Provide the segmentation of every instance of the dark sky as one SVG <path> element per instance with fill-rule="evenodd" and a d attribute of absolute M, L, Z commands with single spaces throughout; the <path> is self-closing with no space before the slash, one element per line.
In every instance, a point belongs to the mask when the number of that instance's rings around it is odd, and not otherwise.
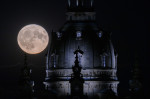
<path fill-rule="evenodd" d="M 104 30 L 112 32 L 112 40 L 115 47 L 118 53 L 118 76 L 120 81 L 119 88 L 119 94 L 125 96 L 128 90 L 128 81 L 131 77 L 131 69 L 135 62 L 135 56 L 138 56 L 138 60 L 141 71 L 141 74 L 145 92 L 146 94 L 148 89 L 146 86 L 150 82 L 148 82 L 150 74 L 148 68 L 149 70 L 148 58 L 147 56 L 148 52 L 148 48 L 147 44 L 148 40 L 147 38 L 149 18 L 149 3 L 142 0 L 95 0 L 95 8 L 97 15 L 97 22 Z M 17 35 L 20 29 L 24 26 L 30 24 L 38 24 L 42 26 L 50 33 L 53 28 L 55 32 L 64 24 L 65 20 L 65 14 L 66 10 L 67 0 L 51 0 L 47 1 L 41 0 L 42 1 L 34 0 L 27 0 L 13 1 L 15 0 L 9 1 L 7 0 L 3 1 L 1 0 L 0 3 L 0 60 L 0 95 L 7 97 L 8 95 L 12 95 L 15 97 L 14 93 L 16 93 L 20 70 L 23 65 L 23 59 L 24 59 L 22 50 L 19 47 L 17 43 Z M 28 62 L 33 70 L 33 79 L 37 85 L 42 83 L 43 77 L 45 76 L 43 71 L 45 67 L 45 58 L 46 50 L 41 53 L 37 55 L 28 55 Z"/>

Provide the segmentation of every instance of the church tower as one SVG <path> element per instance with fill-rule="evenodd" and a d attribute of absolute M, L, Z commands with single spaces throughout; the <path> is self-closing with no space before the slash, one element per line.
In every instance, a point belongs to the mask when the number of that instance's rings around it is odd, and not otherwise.
<path fill-rule="evenodd" d="M 79 67 L 82 67 L 81 72 L 83 80 L 84 80 L 83 85 L 83 95 L 87 96 L 89 99 L 92 98 L 97 97 L 101 98 L 107 96 L 107 92 L 111 92 L 115 94 L 117 97 L 117 89 L 119 81 L 118 82 L 117 73 L 117 55 L 112 45 L 110 33 L 109 33 L 98 26 L 96 22 L 96 17 L 93 5 L 93 0 L 68 0 L 68 3 L 66 15 L 66 23 L 60 28 L 58 32 L 52 32 L 52 39 L 50 47 L 47 53 L 46 60 L 46 75 L 44 83 L 46 91 L 47 89 L 51 93 L 55 93 L 58 98 L 62 96 L 70 96 L 71 94 L 72 87 L 70 82 L 73 73 L 72 68 L 74 64 L 74 51 L 78 48 L 84 52 L 83 56 L 78 58 L 78 62 Z"/>
<path fill-rule="evenodd" d="M 143 87 L 142 89 L 143 85 L 142 87 L 142 81 L 140 67 L 138 63 L 138 59 L 136 56 L 135 65 L 133 66 L 132 73 L 132 78 L 133 79 L 129 80 L 129 85 L 130 89 L 129 87 L 130 95 L 130 97 L 134 99 L 141 98 L 143 97 Z"/>
<path fill-rule="evenodd" d="M 24 60 L 24 67 L 23 67 L 21 72 L 20 83 L 19 81 L 20 85 L 20 99 L 33 99 L 34 89 L 33 90 L 34 85 L 34 81 L 31 80 L 31 70 L 28 66 L 27 61 L 27 56 L 25 53 Z"/>

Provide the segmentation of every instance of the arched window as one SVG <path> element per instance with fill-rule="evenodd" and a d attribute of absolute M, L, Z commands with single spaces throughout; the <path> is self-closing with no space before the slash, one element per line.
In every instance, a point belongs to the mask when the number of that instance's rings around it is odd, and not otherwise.
<path fill-rule="evenodd" d="M 77 31 L 76 33 L 76 37 L 79 38 L 82 36 L 80 31 Z"/>
<path fill-rule="evenodd" d="M 98 34 L 98 37 L 101 38 L 103 34 L 103 32 L 101 30 Z"/>
<path fill-rule="evenodd" d="M 107 56 L 103 55 L 102 60 L 103 67 L 106 67 L 106 57 Z"/>
<path fill-rule="evenodd" d="M 56 32 L 57 38 L 60 39 L 61 39 L 62 35 L 62 33 L 58 32 Z"/>
<path fill-rule="evenodd" d="M 81 31 L 77 31 L 76 34 L 76 38 L 77 40 L 81 40 L 82 36 L 82 32 Z"/>

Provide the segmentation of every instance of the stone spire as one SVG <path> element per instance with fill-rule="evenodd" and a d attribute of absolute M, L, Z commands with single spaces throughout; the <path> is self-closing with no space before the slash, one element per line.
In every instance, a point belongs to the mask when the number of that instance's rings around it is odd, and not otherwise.
<path fill-rule="evenodd" d="M 75 65 L 72 69 L 73 69 L 74 76 L 79 77 L 80 77 L 82 66 L 81 68 L 79 62 L 80 64 L 80 56 L 81 58 L 84 52 L 81 50 L 80 50 L 79 46 L 78 49 L 74 52 L 75 56 L 75 63 L 74 61 Z"/>
<path fill-rule="evenodd" d="M 22 74 L 23 74 L 23 79 L 26 81 L 30 81 L 31 71 L 32 70 L 28 67 L 27 60 L 27 56 L 28 55 L 24 54 L 24 66 Z"/>
<path fill-rule="evenodd" d="M 133 67 L 132 74 L 132 78 L 129 82 L 130 88 L 129 90 L 131 94 L 131 97 L 137 98 L 141 96 L 142 96 L 142 89 L 141 76 L 140 77 L 141 73 L 140 75 L 140 70 L 137 57 L 136 57 L 135 61 L 135 65 Z"/>
<path fill-rule="evenodd" d="M 71 86 L 71 94 L 72 98 L 77 97 L 81 99 L 82 96 L 83 98 L 83 86 L 84 80 L 82 75 L 81 72 L 82 67 L 79 66 L 79 58 L 80 56 L 79 55 L 84 53 L 82 52 L 84 51 L 80 50 L 79 46 L 78 49 L 74 52 L 75 56 L 75 63 L 74 61 L 75 65 L 72 67 L 73 71 L 73 75 L 72 73 L 71 78 L 69 82 L 72 84 L 70 84 Z"/>
<path fill-rule="evenodd" d="M 138 59 L 136 57 L 135 64 L 133 67 L 132 75 L 132 79 L 139 80 L 140 80 L 140 71 L 138 61 Z"/>
<path fill-rule="evenodd" d="M 21 72 L 20 85 L 21 89 L 20 87 L 21 97 L 21 98 L 26 99 L 32 99 L 34 90 L 33 89 L 34 83 L 31 79 L 31 70 L 28 66 L 27 61 L 27 56 L 25 53 L 24 58 L 24 66 Z"/>
<path fill-rule="evenodd" d="M 91 11 L 89 12 L 93 11 L 93 4 L 94 0 L 68 0 L 68 11 L 72 11 L 70 12 L 75 11 L 79 12 L 83 11 L 86 12 L 84 11 L 88 12 Z"/>
<path fill-rule="evenodd" d="M 95 20 L 95 14 L 94 10 L 93 3 L 94 0 L 68 0 L 67 16 L 67 20 L 72 21 L 84 21 L 87 20 L 85 21 L 89 20 L 87 21 Z"/>

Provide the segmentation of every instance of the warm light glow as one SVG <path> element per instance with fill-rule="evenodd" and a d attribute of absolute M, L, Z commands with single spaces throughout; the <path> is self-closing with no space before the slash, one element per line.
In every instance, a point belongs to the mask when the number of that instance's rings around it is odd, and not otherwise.
<path fill-rule="evenodd" d="M 29 24 L 31 25 L 28 25 L 24 27 L 20 30 L 17 38 L 18 44 L 23 51 L 29 54 L 37 54 L 43 51 L 47 46 L 49 41 L 49 37 L 47 31 L 42 27 L 38 25 L 34 24 Z"/>

